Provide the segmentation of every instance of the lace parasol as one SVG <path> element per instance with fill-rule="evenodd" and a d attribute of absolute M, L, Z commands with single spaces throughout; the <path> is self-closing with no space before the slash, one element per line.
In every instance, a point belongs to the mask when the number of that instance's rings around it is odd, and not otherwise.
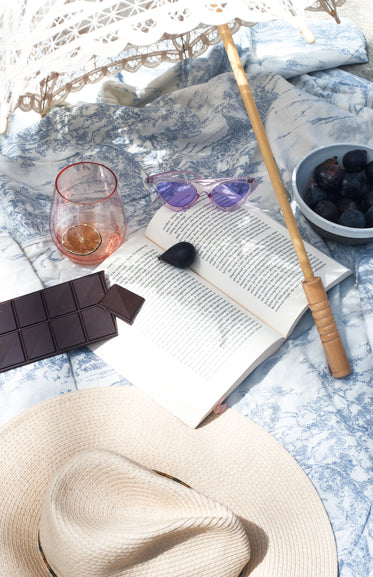
<path fill-rule="evenodd" d="M 285 19 L 301 30 L 310 41 L 310 33 L 306 27 L 304 15 L 305 9 L 325 11 L 336 17 L 336 6 L 343 4 L 345 0 L 248 0 L 101 0 L 12 0 L 0 3 L 0 111 L 1 121 L 0 132 L 5 132 L 9 116 L 17 107 L 24 111 L 33 110 L 44 116 L 52 106 L 63 102 L 71 92 L 77 92 L 87 84 L 96 82 L 105 76 L 112 76 L 123 70 L 136 71 L 142 66 L 153 68 L 165 61 L 175 62 L 183 58 L 199 56 L 210 46 L 221 41 L 217 25 L 228 23 L 233 33 L 243 25 L 248 26 L 260 21 L 276 19 Z"/>

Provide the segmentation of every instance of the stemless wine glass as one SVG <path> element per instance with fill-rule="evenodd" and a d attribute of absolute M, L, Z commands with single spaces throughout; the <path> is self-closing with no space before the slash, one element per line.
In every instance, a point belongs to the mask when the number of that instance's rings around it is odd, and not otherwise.
<path fill-rule="evenodd" d="M 100 263 L 117 249 L 122 243 L 125 237 L 126 229 L 126 217 L 118 189 L 117 179 L 113 171 L 101 164 L 93 162 L 79 162 L 66 167 L 58 174 L 56 178 L 49 223 L 52 239 L 60 251 L 74 262 L 87 265 Z"/>

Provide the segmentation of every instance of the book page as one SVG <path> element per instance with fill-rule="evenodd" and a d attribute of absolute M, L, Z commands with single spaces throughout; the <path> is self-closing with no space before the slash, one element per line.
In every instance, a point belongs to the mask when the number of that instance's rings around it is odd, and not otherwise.
<path fill-rule="evenodd" d="M 148 226 L 145 235 L 164 249 L 179 241 L 188 241 L 195 245 L 198 256 L 192 269 L 286 338 L 308 305 L 302 286 L 303 275 L 287 229 L 249 203 L 232 212 L 224 212 L 217 209 L 208 201 L 202 202 L 183 212 L 172 212 L 164 206 L 157 212 Z M 315 276 L 321 276 L 326 290 L 345 277 L 351 272 L 310 245 L 305 243 L 310 262 Z"/>
<path fill-rule="evenodd" d="M 91 347 L 94 352 L 128 379 L 188 424 L 194 427 L 257 365 L 279 347 L 282 341 L 274 331 L 264 326 L 242 308 L 221 294 L 191 271 L 176 268 L 157 259 L 160 250 L 145 239 L 142 233 L 133 235 L 110 257 L 105 261 L 105 273 L 111 285 L 116 283 L 144 297 L 145 301 L 133 324 L 129 325 L 118 319 L 119 336 Z"/>

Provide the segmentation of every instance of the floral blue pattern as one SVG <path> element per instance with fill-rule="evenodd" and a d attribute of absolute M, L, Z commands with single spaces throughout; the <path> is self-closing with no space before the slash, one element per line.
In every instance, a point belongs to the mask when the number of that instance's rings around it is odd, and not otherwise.
<path fill-rule="evenodd" d="M 96 160 L 108 165 L 116 172 L 128 218 L 128 234 L 145 226 L 156 208 L 143 181 L 146 175 L 164 170 L 189 169 L 206 176 L 253 174 L 261 183 L 253 202 L 276 218 L 282 220 L 247 114 L 220 47 L 215 47 L 207 58 L 183 62 L 158 80 L 154 78 L 149 91 L 135 91 L 126 84 L 110 83 L 101 91 L 101 103 L 56 107 L 47 117 L 20 132 L 3 137 L 0 143 L 0 301 L 91 272 L 68 261 L 55 248 L 49 236 L 48 217 L 55 176 L 62 167 L 77 160 Z M 340 577 L 367 577 L 372 574 L 373 537 L 371 508 L 372 490 L 373 273 L 373 243 L 353 248 L 325 241 L 314 232 L 292 204 L 303 237 L 353 270 L 354 274 L 329 292 L 329 299 L 352 366 L 352 374 L 340 381 L 333 378 L 326 367 L 322 347 L 310 313 L 304 316 L 287 342 L 269 359 L 260 365 L 228 398 L 227 404 L 265 428 L 284 445 L 311 478 L 326 507 L 336 537 Z M 240 53 L 285 185 L 291 195 L 291 173 L 298 160 L 313 147 L 338 141 L 346 141 L 373 145 L 373 84 L 332 67 L 367 58 L 361 32 L 349 23 L 312 25 L 318 41 L 311 49 L 285 26 L 274 22 L 241 33 Z M 41 400 L 76 389 L 128 383 L 89 350 L 82 349 L 0 374 L 0 423 Z M 276 58 L 278 38 L 285 38 L 289 50 Z"/>

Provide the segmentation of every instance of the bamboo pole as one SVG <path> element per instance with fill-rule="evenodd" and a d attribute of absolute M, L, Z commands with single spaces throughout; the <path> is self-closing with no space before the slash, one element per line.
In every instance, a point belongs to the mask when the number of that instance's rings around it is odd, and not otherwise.
<path fill-rule="evenodd" d="M 301 236 L 293 213 L 291 208 L 261 120 L 237 50 L 228 25 L 224 24 L 218 27 L 222 39 L 238 86 L 248 114 L 280 207 L 304 277 L 303 288 L 322 342 L 328 363 L 333 376 L 339 378 L 350 374 L 350 365 L 330 307 L 328 299 L 320 277 L 315 277 Z"/>

